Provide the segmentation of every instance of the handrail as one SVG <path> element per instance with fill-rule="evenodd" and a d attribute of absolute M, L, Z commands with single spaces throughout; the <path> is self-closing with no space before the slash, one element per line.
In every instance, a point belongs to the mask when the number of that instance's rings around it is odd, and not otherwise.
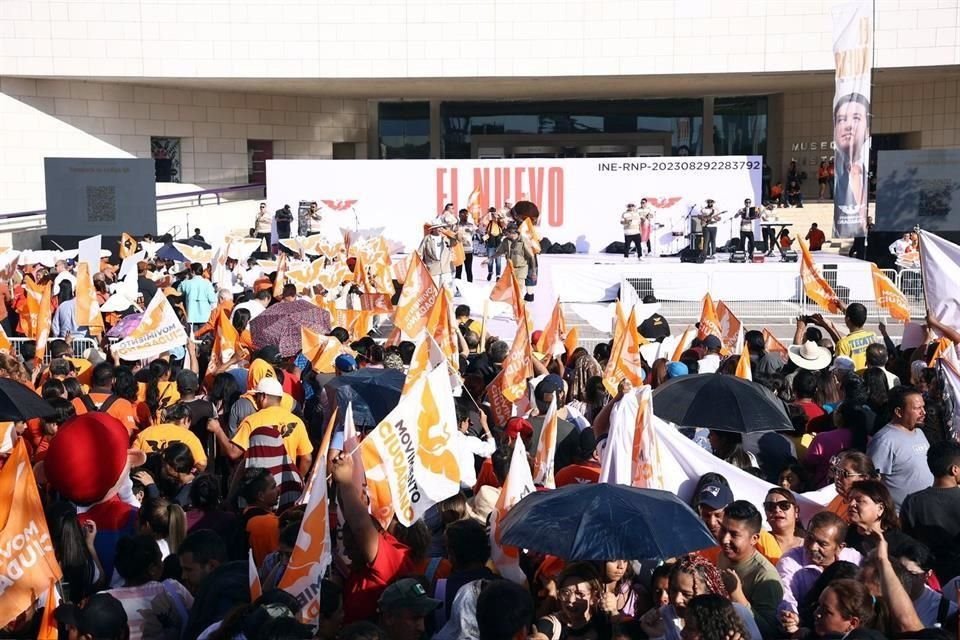
<path fill-rule="evenodd" d="M 250 183 L 243 185 L 237 185 L 226 187 L 216 187 L 208 189 L 172 194 L 159 195 L 155 197 L 157 201 L 197 196 L 198 198 L 198 206 L 202 206 L 202 196 L 207 195 L 216 195 L 218 206 L 221 202 L 221 194 L 264 188 L 266 183 Z M 0 213 L 0 220 L 8 220 L 43 215 L 47 214 L 45 209 L 7 213 Z"/>

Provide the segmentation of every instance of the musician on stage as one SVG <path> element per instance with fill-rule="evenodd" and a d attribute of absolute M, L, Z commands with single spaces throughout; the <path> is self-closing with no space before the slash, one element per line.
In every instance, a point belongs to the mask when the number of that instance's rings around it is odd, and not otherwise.
<path fill-rule="evenodd" d="M 748 198 L 744 200 L 744 207 L 739 210 L 735 216 L 737 218 L 741 218 L 740 227 L 740 247 L 742 251 L 747 251 L 752 259 L 755 240 L 754 231 L 754 224 L 757 219 L 761 218 L 761 215 L 756 207 L 752 206 L 752 200 Z M 747 242 L 749 242 L 749 249 L 747 249 Z"/>
<path fill-rule="evenodd" d="M 646 198 L 642 198 L 640 202 L 639 212 L 641 216 L 641 240 L 646 246 L 648 255 L 652 255 L 651 237 L 654 226 L 654 220 L 657 212 L 652 208 L 648 206 Z M 638 254 L 640 253 L 638 247 Z"/>
<path fill-rule="evenodd" d="M 717 229 L 716 225 L 720 218 L 721 214 L 716 211 L 714 199 L 708 198 L 704 207 L 700 209 L 699 217 L 702 223 L 704 238 L 704 249 L 708 257 L 714 256 L 716 252 L 716 245 Z"/>
<path fill-rule="evenodd" d="M 628 258 L 630 250 L 631 244 L 635 245 L 638 255 L 638 259 L 642 259 L 642 250 L 641 246 L 642 232 L 642 216 L 633 203 L 628 203 L 626 209 L 621 215 L 621 224 L 623 228 L 624 238 L 624 259 Z"/>

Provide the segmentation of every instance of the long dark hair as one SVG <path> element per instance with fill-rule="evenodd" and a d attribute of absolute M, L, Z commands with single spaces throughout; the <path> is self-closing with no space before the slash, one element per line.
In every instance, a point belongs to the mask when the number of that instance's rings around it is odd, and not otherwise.
<path fill-rule="evenodd" d="M 233 313 L 232 326 L 239 332 L 245 331 L 252 317 L 252 315 L 249 309 L 241 308 L 237 308 Z"/>
<path fill-rule="evenodd" d="M 868 497 L 875 503 L 882 504 L 884 508 L 880 520 L 882 528 L 885 531 L 892 529 L 900 529 L 900 522 L 896 510 L 895 504 L 889 491 L 883 482 L 875 479 L 857 481 L 851 486 L 850 493 L 856 491 Z"/>
<path fill-rule="evenodd" d="M 148 368 L 149 374 L 149 380 L 147 384 L 145 402 L 149 409 L 152 416 L 156 416 L 161 407 L 161 394 L 159 386 L 161 377 L 169 374 L 171 369 L 170 365 L 166 360 L 158 359 L 150 363 Z"/>
<path fill-rule="evenodd" d="M 55 556 L 61 568 L 68 587 L 64 595 L 68 602 L 78 603 L 96 591 L 94 580 L 94 566 L 92 557 L 85 543 L 84 534 L 77 517 L 76 508 L 68 502 L 60 501 L 48 505 L 45 514 L 53 544 Z"/>
<path fill-rule="evenodd" d="M 217 375 L 213 380 L 208 399 L 215 404 L 220 403 L 220 413 L 223 415 L 229 415 L 231 409 L 241 394 L 241 390 L 234 376 L 226 372 Z"/>

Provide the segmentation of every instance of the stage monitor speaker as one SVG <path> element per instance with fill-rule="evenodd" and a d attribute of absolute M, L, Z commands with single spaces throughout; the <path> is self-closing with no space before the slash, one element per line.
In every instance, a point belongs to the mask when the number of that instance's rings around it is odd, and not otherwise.
<path fill-rule="evenodd" d="M 745 251 L 737 250 L 731 253 L 729 260 L 729 262 L 734 263 L 747 263 L 747 255 Z"/>
<path fill-rule="evenodd" d="M 789 249 L 782 251 L 781 258 L 781 262 L 798 262 L 799 257 L 796 251 Z"/>
<path fill-rule="evenodd" d="M 704 251 L 698 249 L 688 248 L 680 251 L 680 261 L 683 263 L 704 263 L 706 258 Z"/>

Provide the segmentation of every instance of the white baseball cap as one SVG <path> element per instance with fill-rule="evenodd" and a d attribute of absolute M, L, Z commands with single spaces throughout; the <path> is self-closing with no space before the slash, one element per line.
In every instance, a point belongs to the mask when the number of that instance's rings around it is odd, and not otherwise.
<path fill-rule="evenodd" d="M 256 393 L 260 393 L 271 396 L 278 397 L 282 397 L 284 393 L 281 383 L 275 377 L 265 377 L 259 381 L 255 390 Z"/>

